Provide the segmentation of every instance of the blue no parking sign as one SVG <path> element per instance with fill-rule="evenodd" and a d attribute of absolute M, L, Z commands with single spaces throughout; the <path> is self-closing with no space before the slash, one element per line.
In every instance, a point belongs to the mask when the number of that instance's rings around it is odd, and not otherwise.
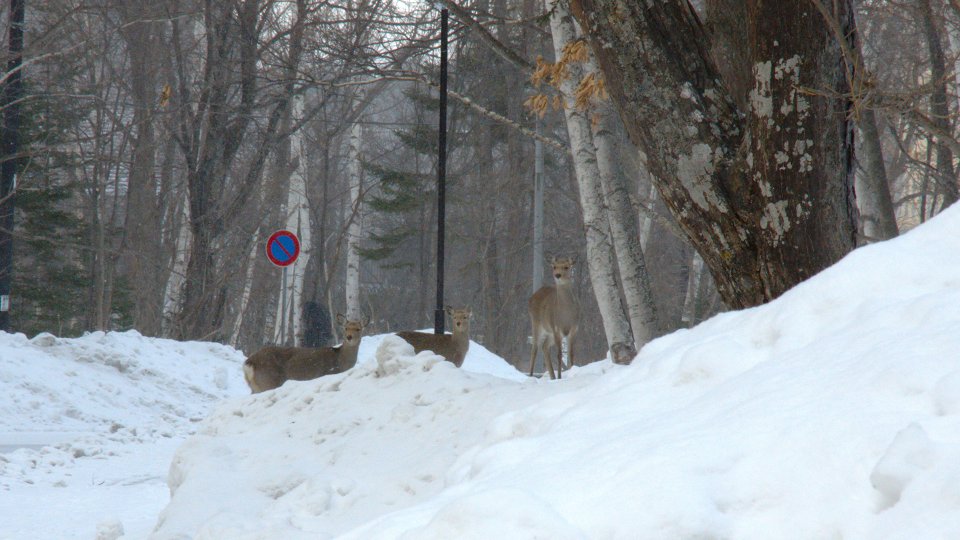
<path fill-rule="evenodd" d="M 266 253 L 269 260 L 278 267 L 285 267 L 295 262 L 300 252 L 300 244 L 296 235 L 289 231 L 281 230 L 272 234 L 269 238 L 266 245 Z"/>

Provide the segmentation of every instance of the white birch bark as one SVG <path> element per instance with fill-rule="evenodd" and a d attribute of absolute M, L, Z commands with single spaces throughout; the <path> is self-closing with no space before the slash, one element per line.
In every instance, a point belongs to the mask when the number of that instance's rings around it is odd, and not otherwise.
<path fill-rule="evenodd" d="M 647 252 L 653 221 L 649 212 L 639 212 L 640 222 L 640 240 L 641 248 L 645 254 Z M 652 210 L 657 199 L 657 193 L 655 184 L 651 181 L 647 201 L 640 201 L 641 204 Z"/>
<path fill-rule="evenodd" d="M 287 228 L 297 234 L 302 247 L 311 245 L 311 231 L 305 192 L 305 179 L 302 169 L 302 164 L 306 163 L 306 157 L 302 151 L 300 141 L 295 147 L 299 152 L 301 157 L 299 161 L 301 165 L 293 174 L 290 181 L 290 191 L 288 199 L 288 206 L 291 210 L 288 216 Z M 291 266 L 288 306 L 288 326 L 291 340 L 297 336 L 301 336 L 303 298 L 305 273 L 311 254 L 308 249 L 302 249 L 296 264 Z"/>
<path fill-rule="evenodd" d="M 701 289 L 701 285 L 703 266 L 703 259 L 698 253 L 694 252 L 692 258 L 688 276 L 688 281 L 686 295 L 681 316 L 681 321 L 688 326 L 692 326 L 696 321 L 696 306 Z"/>
<path fill-rule="evenodd" d="M 586 112 L 578 110 L 573 103 L 575 83 L 581 79 L 580 66 L 570 65 L 571 76 L 561 83 L 561 91 L 565 100 L 564 114 L 570 142 L 583 216 L 587 245 L 587 264 L 602 320 L 611 356 L 617 363 L 629 363 L 636 353 L 627 317 L 620 300 L 619 289 L 616 283 L 614 253 L 609 224 L 604 206 L 596 150 L 592 139 L 591 122 Z M 553 44 L 557 58 L 561 58 L 563 46 L 576 37 L 575 26 L 565 3 L 547 1 L 547 8 L 551 13 L 550 21 Z"/>
<path fill-rule="evenodd" d="M 347 317 L 355 320 L 360 317 L 359 293 L 360 255 L 359 250 L 362 231 L 362 211 L 361 188 L 362 174 L 360 162 L 361 156 L 361 125 L 357 122 L 352 128 L 349 142 L 348 165 L 348 174 L 350 189 L 351 211 L 348 215 L 349 223 L 347 234 L 346 293 L 346 305 Z"/>
<path fill-rule="evenodd" d="M 262 246 L 260 243 L 254 242 L 250 250 L 246 263 L 246 270 L 244 276 L 244 282 L 239 308 L 229 338 L 228 343 L 232 346 L 237 347 L 239 343 L 239 339 L 242 326 L 249 304 L 253 287 L 254 273 L 258 256 L 263 256 Z M 253 238 L 260 238 L 262 228 L 258 226 Z"/>
<path fill-rule="evenodd" d="M 308 162 L 302 132 L 299 130 L 291 134 L 291 151 L 294 156 L 293 160 L 298 166 L 292 170 L 287 187 L 286 217 L 285 228 L 297 234 L 301 247 L 311 246 L 311 234 L 306 195 L 306 180 L 303 167 Z M 302 320 L 303 288 L 305 275 L 304 270 L 308 265 L 311 254 L 308 249 L 302 249 L 296 263 L 288 267 L 288 287 L 284 292 L 287 296 L 286 330 L 285 343 L 293 343 L 301 333 Z M 298 96 L 292 102 L 292 118 L 300 118 L 303 113 L 303 98 Z"/>
<path fill-rule="evenodd" d="M 635 345 L 639 349 L 656 336 L 658 321 L 645 260 L 639 241 L 639 233 L 625 179 L 617 164 L 616 145 L 611 127 L 613 119 L 610 103 L 603 103 L 593 108 L 594 117 L 591 122 L 593 139 L 596 149 L 597 160 L 611 234 Z M 598 72 L 592 59 L 586 65 L 588 70 Z"/>
<path fill-rule="evenodd" d="M 187 200 L 187 196 L 184 191 L 180 196 L 180 218 L 176 220 L 174 225 L 178 230 L 176 237 L 175 252 L 172 269 L 166 284 L 164 295 L 164 304 L 162 322 L 164 335 L 170 335 L 173 330 L 172 324 L 181 308 L 183 296 L 182 292 L 185 282 L 185 277 L 192 240 L 192 234 L 189 224 L 189 216 Z"/>

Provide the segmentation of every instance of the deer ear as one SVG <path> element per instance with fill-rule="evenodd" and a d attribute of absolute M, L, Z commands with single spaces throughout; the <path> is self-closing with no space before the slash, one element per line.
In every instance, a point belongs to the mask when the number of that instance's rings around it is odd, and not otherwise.
<path fill-rule="evenodd" d="M 452 307 L 448 305 L 447 304 L 444 308 L 445 313 L 451 316 L 452 318 L 453 314 L 453 310 L 454 311 Z"/>
<path fill-rule="evenodd" d="M 336 322 L 341 326 L 345 324 L 346 322 L 346 317 L 342 314 L 337 312 L 336 317 Z"/>
<path fill-rule="evenodd" d="M 370 317 L 366 315 L 365 314 L 362 318 L 361 322 L 361 326 L 364 327 L 368 326 L 368 325 L 370 321 Z"/>

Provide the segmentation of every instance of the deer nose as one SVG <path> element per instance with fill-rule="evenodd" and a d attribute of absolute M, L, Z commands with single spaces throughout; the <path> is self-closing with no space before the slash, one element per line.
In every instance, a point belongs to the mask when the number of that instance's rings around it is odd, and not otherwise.
<path fill-rule="evenodd" d="M 556 274 L 555 272 L 554 277 L 557 279 L 561 278 L 561 274 L 557 273 Z"/>

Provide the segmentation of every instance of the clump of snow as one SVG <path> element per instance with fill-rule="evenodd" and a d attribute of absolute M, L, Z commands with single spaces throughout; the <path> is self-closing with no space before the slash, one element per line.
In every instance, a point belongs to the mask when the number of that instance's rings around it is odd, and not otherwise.
<path fill-rule="evenodd" d="M 124 536 L 124 529 L 122 523 L 117 520 L 107 520 L 97 525 L 95 540 L 118 540 Z"/>

